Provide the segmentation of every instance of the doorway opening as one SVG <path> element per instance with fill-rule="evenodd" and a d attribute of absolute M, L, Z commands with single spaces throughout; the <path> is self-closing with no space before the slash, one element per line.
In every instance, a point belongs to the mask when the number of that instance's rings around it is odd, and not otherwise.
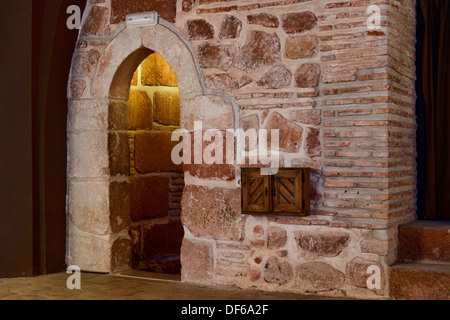
<path fill-rule="evenodd" d="M 133 270 L 146 271 L 161 274 L 181 274 L 180 252 L 184 231 L 181 221 L 181 199 L 184 186 L 183 166 L 174 164 L 171 159 L 171 152 L 175 144 L 171 140 L 173 131 L 180 128 L 180 97 L 177 79 L 169 64 L 158 53 L 153 52 L 141 63 L 134 73 L 131 83 L 129 99 L 127 103 L 128 109 L 128 137 L 130 152 L 130 215 L 131 263 Z"/>

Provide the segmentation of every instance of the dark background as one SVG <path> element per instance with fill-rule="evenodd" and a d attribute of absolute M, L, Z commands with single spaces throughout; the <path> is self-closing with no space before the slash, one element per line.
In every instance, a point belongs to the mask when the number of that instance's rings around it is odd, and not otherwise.
<path fill-rule="evenodd" d="M 71 60 L 79 30 L 69 30 L 66 26 L 66 21 L 70 15 L 65 12 L 70 5 L 78 5 L 83 12 L 86 0 L 0 0 L 0 7 L 0 165 L 0 277 L 28 276 L 63 271 L 65 267 L 65 237 L 66 157 L 66 121 L 67 107 L 66 92 Z"/>

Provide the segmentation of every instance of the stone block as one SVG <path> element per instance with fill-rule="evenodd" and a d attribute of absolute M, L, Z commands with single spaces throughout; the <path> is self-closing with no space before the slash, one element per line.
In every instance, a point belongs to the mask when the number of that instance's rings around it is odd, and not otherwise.
<path fill-rule="evenodd" d="M 230 15 L 226 15 L 223 19 L 222 22 L 221 31 L 219 37 L 219 41 L 225 39 L 234 39 L 239 37 L 242 29 L 242 23 L 239 19 L 235 17 Z"/>
<path fill-rule="evenodd" d="M 112 271 L 111 264 L 111 245 L 109 237 L 105 236 L 92 235 L 86 234 L 82 235 L 78 234 L 70 234 L 67 239 L 68 244 L 67 247 L 67 255 L 66 260 L 68 265 L 78 265 L 82 271 L 93 272 L 108 273 Z M 69 224 L 69 233 L 75 233 L 74 227 Z"/>
<path fill-rule="evenodd" d="M 113 233 L 118 233 L 124 230 L 128 230 L 130 227 L 130 184 L 127 182 L 112 182 L 110 185 L 109 196 L 110 218 L 111 229 Z"/>
<path fill-rule="evenodd" d="M 401 259 L 416 260 L 427 260 L 439 262 L 450 262 L 450 222 L 438 221 L 415 221 L 400 227 L 399 238 L 400 245 L 399 248 L 399 255 Z"/>
<path fill-rule="evenodd" d="M 108 120 L 108 124 L 109 130 L 114 131 L 124 131 L 128 129 L 128 107 L 127 103 L 121 100 L 111 100 L 109 107 Z"/>
<path fill-rule="evenodd" d="M 87 18 L 85 23 L 82 29 L 82 35 L 93 35 L 102 34 L 107 24 L 109 16 L 109 9 L 105 7 L 93 6 L 90 11 Z"/>
<path fill-rule="evenodd" d="M 177 142 L 172 142 L 171 139 L 172 133 L 168 131 L 138 133 L 135 137 L 135 162 L 137 171 L 141 173 L 160 172 L 182 172 L 182 166 L 174 164 L 171 158 L 172 149 L 177 145 Z"/>
<path fill-rule="evenodd" d="M 222 130 L 227 129 L 234 129 L 234 119 L 233 108 L 231 104 L 225 101 L 220 96 L 209 95 L 205 96 L 197 96 L 190 99 L 184 99 L 181 97 L 180 107 L 181 117 L 181 127 L 192 132 L 194 129 L 194 121 L 202 121 L 203 130 L 214 129 Z"/>
<path fill-rule="evenodd" d="M 181 251 L 182 279 L 183 281 L 192 282 L 206 282 L 213 278 L 213 256 L 212 247 L 208 243 L 200 241 L 188 239 L 184 239 L 182 244 Z"/>
<path fill-rule="evenodd" d="M 278 227 L 269 227 L 269 228 L 267 232 L 267 245 L 268 249 L 278 249 L 284 247 L 286 243 L 287 239 L 287 233 L 285 229 Z"/>
<path fill-rule="evenodd" d="M 321 111 L 319 110 L 299 110 L 295 111 L 291 111 L 291 120 L 301 123 L 309 125 L 319 125 L 321 122 Z"/>
<path fill-rule="evenodd" d="M 399 264 L 390 268 L 389 279 L 390 295 L 392 299 L 403 300 L 443 300 L 448 301 L 450 294 L 450 271 L 447 264 L 425 263 L 409 263 L 407 264 Z"/>
<path fill-rule="evenodd" d="M 295 232 L 295 237 L 297 244 L 301 249 L 320 256 L 334 257 L 339 255 L 346 246 L 348 245 L 350 238 L 348 234 L 342 233 L 325 234 L 305 232 L 301 231 Z"/>
<path fill-rule="evenodd" d="M 153 125 L 153 106 L 152 101 L 148 95 L 145 91 L 131 90 L 130 93 L 130 97 L 127 103 L 128 109 L 128 129 L 131 130 L 143 129 L 146 130 L 151 130 Z"/>
<path fill-rule="evenodd" d="M 68 137 L 68 177 L 77 178 L 97 178 L 109 176 L 108 142 L 108 134 L 105 132 L 101 132 L 91 131 L 93 132 L 88 132 L 69 134 Z"/>
<path fill-rule="evenodd" d="M 263 76 L 257 83 L 257 85 L 264 88 L 275 89 L 280 89 L 286 87 L 290 85 L 292 80 L 292 74 L 285 66 L 279 66 L 273 69 L 272 69 Z"/>
<path fill-rule="evenodd" d="M 129 239 L 119 238 L 113 244 L 111 250 L 111 271 L 114 273 L 119 273 L 131 269 L 131 243 Z"/>
<path fill-rule="evenodd" d="M 313 13 L 309 11 L 303 12 L 289 13 L 282 15 L 282 27 L 285 32 L 289 34 L 293 34 L 302 33 L 306 31 L 310 30 L 316 27 L 317 23 L 317 18 Z"/>
<path fill-rule="evenodd" d="M 143 232 L 141 223 L 133 223 L 130 228 L 129 235 L 130 235 L 131 247 L 131 256 L 132 254 L 131 260 L 132 268 L 135 269 L 138 267 L 143 253 L 143 243 L 142 234 Z"/>
<path fill-rule="evenodd" d="M 276 33 L 269 33 L 262 31 L 256 31 L 256 30 L 248 33 L 246 42 L 239 52 L 236 58 L 235 67 L 247 72 L 258 71 L 268 67 L 272 66 L 281 61 L 281 48 L 280 39 Z"/>
<path fill-rule="evenodd" d="M 274 284 L 283 285 L 288 283 L 292 280 L 294 275 L 292 266 L 286 261 L 281 261 L 276 257 L 270 257 L 267 262 L 264 269 L 263 276 L 264 280 L 269 283 Z"/>
<path fill-rule="evenodd" d="M 261 13 L 257 14 L 247 15 L 247 20 L 249 24 L 253 24 L 260 25 L 265 27 L 274 28 L 278 28 L 279 24 L 279 20 L 273 15 L 265 13 Z"/>
<path fill-rule="evenodd" d="M 110 224 L 109 217 L 109 197 L 108 199 L 109 189 L 108 182 L 80 182 L 70 181 L 68 187 L 68 192 L 69 196 L 68 205 L 68 211 L 71 221 L 79 228 L 86 232 L 104 235 L 108 233 Z"/>
<path fill-rule="evenodd" d="M 244 226 L 245 218 L 241 214 L 241 194 L 240 189 L 235 189 L 213 188 L 197 186 L 186 186 L 182 198 L 182 222 L 194 235 L 201 237 L 210 237 L 215 239 L 228 240 L 242 240 L 244 236 Z"/>
<path fill-rule="evenodd" d="M 353 286 L 359 287 L 360 288 L 364 288 L 368 289 L 367 281 L 372 274 L 367 272 L 370 266 L 375 266 L 379 268 L 381 272 L 380 277 L 380 290 L 373 290 L 379 294 L 380 294 L 384 291 L 385 285 L 386 280 L 384 271 L 382 266 L 377 262 L 365 260 L 361 258 L 357 257 L 350 261 L 347 265 L 346 273 L 347 275 L 347 283 Z"/>
<path fill-rule="evenodd" d="M 204 19 L 197 19 L 195 20 L 189 20 L 187 23 L 187 27 L 189 38 L 192 40 L 206 40 L 214 38 L 214 30 L 213 26 Z"/>
<path fill-rule="evenodd" d="M 210 180 L 232 181 L 236 178 L 234 164 L 227 164 L 227 153 L 226 132 L 220 131 L 223 136 L 223 141 L 216 145 L 215 138 L 213 136 L 211 141 L 207 141 L 203 140 L 202 145 L 202 153 L 203 155 L 201 163 L 196 164 L 195 153 L 195 135 L 191 132 L 191 140 L 192 144 L 191 149 L 191 164 L 183 164 L 183 170 L 198 178 Z M 217 148 L 222 142 L 222 158 L 214 158 L 217 154 Z M 206 157 L 211 157 L 214 163 L 210 164 L 205 161 Z"/>
<path fill-rule="evenodd" d="M 388 240 L 368 239 L 362 239 L 361 242 L 361 251 L 367 253 L 374 253 L 382 256 L 386 256 L 389 252 L 390 246 L 389 247 L 389 242 Z"/>
<path fill-rule="evenodd" d="M 232 66 L 234 59 L 236 55 L 236 47 L 231 45 L 219 45 L 207 43 L 202 43 L 198 48 L 198 57 L 200 66 L 204 68 L 216 68 L 224 71 L 228 71 Z"/>
<path fill-rule="evenodd" d="M 168 63 L 159 53 L 154 53 L 149 56 L 142 62 L 142 66 L 141 81 L 142 85 L 151 86 L 159 86 L 178 87 L 178 81 L 176 76 L 171 67 Z"/>
<path fill-rule="evenodd" d="M 319 156 L 321 155 L 320 131 L 318 129 L 314 128 L 308 128 L 305 143 L 306 154 L 310 157 Z"/>
<path fill-rule="evenodd" d="M 320 76 L 320 68 L 319 64 L 309 63 L 299 66 L 294 76 L 295 82 L 295 86 L 301 88 L 306 88 L 315 87 L 318 85 Z"/>
<path fill-rule="evenodd" d="M 79 79 L 80 80 L 75 80 L 71 81 L 70 86 L 70 97 L 75 98 L 80 98 L 83 94 L 85 91 L 87 84 L 85 80 Z"/>
<path fill-rule="evenodd" d="M 235 79 L 232 78 L 229 74 L 223 73 L 222 74 L 218 74 L 212 75 L 206 77 L 206 83 L 209 88 L 214 89 L 219 91 L 230 92 L 234 91 L 239 89 L 239 81 Z"/>
<path fill-rule="evenodd" d="M 268 122 L 266 129 L 271 130 L 279 130 L 279 137 L 280 139 L 279 144 L 280 150 L 288 152 L 295 153 L 300 151 L 302 141 L 303 129 L 299 126 L 289 120 L 285 118 L 279 113 L 275 112 L 271 117 Z M 271 141 L 269 131 L 268 134 L 268 143 L 271 143 Z"/>
<path fill-rule="evenodd" d="M 144 225 L 144 254 L 146 257 L 163 256 L 180 255 L 181 246 L 184 235 L 184 230 L 180 220 L 173 220 L 165 224 Z"/>
<path fill-rule="evenodd" d="M 311 292 L 309 293 L 328 291 L 341 288 L 345 282 L 345 275 L 328 264 L 321 262 L 313 262 L 307 263 L 298 266 L 296 271 L 297 279 L 296 283 L 298 288 L 305 292 Z"/>
<path fill-rule="evenodd" d="M 98 62 L 100 57 L 100 53 L 97 50 L 93 49 L 91 51 L 79 53 L 74 56 L 72 63 L 72 78 L 77 78 L 92 77 L 97 67 Z"/>
<path fill-rule="evenodd" d="M 130 207 L 131 219 L 134 221 L 138 221 L 167 216 L 169 212 L 169 178 L 164 176 L 139 176 L 139 177 L 130 177 L 130 192 L 131 190 L 130 199 Z"/>
<path fill-rule="evenodd" d="M 68 132 L 100 130 L 106 131 L 108 128 L 108 100 L 70 100 L 68 107 L 68 115 L 67 128 Z"/>
<path fill-rule="evenodd" d="M 182 3 L 182 11 L 185 12 L 189 12 L 191 11 L 193 6 L 195 2 L 195 0 L 183 0 Z"/>
<path fill-rule="evenodd" d="M 250 129 L 259 130 L 260 126 L 259 125 L 259 120 L 258 116 L 254 114 L 255 115 L 251 115 L 243 117 L 240 118 L 240 128 L 246 131 Z"/>
<path fill-rule="evenodd" d="M 180 97 L 179 92 L 176 92 L 164 90 L 159 90 L 154 93 L 154 118 L 155 122 L 166 125 L 174 125 L 178 126 L 180 123 Z"/>
<path fill-rule="evenodd" d="M 285 56 L 290 59 L 297 59 L 308 58 L 314 56 L 317 52 L 318 46 L 318 42 L 317 37 L 313 36 L 289 36 L 286 41 Z"/>
<path fill-rule="evenodd" d="M 109 133 L 108 140 L 109 158 L 110 176 L 121 175 L 128 175 L 130 170 L 130 157 L 129 142 L 129 138 L 127 133 Z"/>

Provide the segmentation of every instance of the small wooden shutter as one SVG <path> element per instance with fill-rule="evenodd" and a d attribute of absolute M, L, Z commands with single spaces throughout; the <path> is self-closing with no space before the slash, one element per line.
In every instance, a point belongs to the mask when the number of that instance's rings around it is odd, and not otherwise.
<path fill-rule="evenodd" d="M 280 170 L 273 178 L 272 186 L 273 208 L 273 212 L 282 213 L 302 213 L 304 202 L 302 191 L 302 171 L 294 170 Z"/>
<path fill-rule="evenodd" d="M 270 182 L 269 180 L 270 176 L 262 176 L 260 173 L 260 169 L 247 169 L 243 170 L 242 179 L 242 204 L 244 213 L 268 213 L 270 209 L 270 198 L 269 196 Z"/>
<path fill-rule="evenodd" d="M 310 215 L 310 169 L 299 169 L 281 168 L 275 176 L 265 175 L 261 175 L 260 169 L 242 169 L 242 210 L 244 214 L 265 214 L 288 215 L 297 215 L 306 216 Z"/>

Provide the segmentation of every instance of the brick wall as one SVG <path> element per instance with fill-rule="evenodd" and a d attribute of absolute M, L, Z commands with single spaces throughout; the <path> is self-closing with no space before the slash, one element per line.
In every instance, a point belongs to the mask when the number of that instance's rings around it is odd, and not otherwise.
<path fill-rule="evenodd" d="M 210 167 L 204 165 L 185 167 L 185 185 L 181 205 L 181 216 L 185 232 L 181 253 L 182 276 L 184 281 L 275 291 L 285 291 L 340 296 L 376 297 L 388 296 L 388 267 L 396 261 L 398 225 L 414 219 L 416 206 L 415 131 L 415 12 L 413 0 L 272 0 L 256 1 L 184 0 L 158 1 L 92 0 L 74 59 L 69 96 L 73 100 L 92 99 L 109 89 L 107 79 L 128 54 L 127 47 L 137 48 L 152 43 L 155 47 L 148 49 L 165 51 L 166 59 L 177 73 L 180 88 L 181 126 L 191 131 L 194 119 L 204 120 L 204 127 L 221 129 L 233 128 L 233 120 L 242 128 L 280 129 L 281 166 L 312 168 L 311 186 L 312 216 L 303 218 L 246 216 L 241 214 L 240 188 L 237 183 L 241 167 L 226 165 Z M 139 172 L 150 172 L 159 161 L 160 153 L 138 152 L 138 144 L 149 145 L 152 140 L 163 153 L 171 148 L 159 129 L 166 115 L 154 112 L 153 130 L 142 135 L 138 129 L 131 147 L 133 169 Z M 156 9 L 178 32 L 173 38 L 169 26 L 122 30 L 124 17 L 137 8 L 143 11 Z M 367 288 L 369 266 L 380 267 L 381 288 L 374 290 Z M 380 29 L 368 29 L 367 21 L 371 14 L 366 11 L 371 4 L 380 8 Z M 199 68 L 184 72 L 191 64 L 191 54 Z M 159 33 L 172 37 L 171 43 L 164 42 Z M 185 39 L 186 49 L 176 39 Z M 130 97 L 137 95 L 133 86 Z M 203 74 L 197 79 L 197 69 Z M 115 98 L 115 91 L 108 91 Z"/>
<path fill-rule="evenodd" d="M 153 53 L 143 61 L 134 74 L 131 84 L 130 97 L 128 101 L 128 130 L 130 149 L 130 200 L 132 255 L 132 264 L 134 268 L 162 273 L 180 273 L 180 251 L 182 238 L 184 233 L 180 218 L 181 210 L 181 198 L 184 185 L 184 177 L 181 166 L 175 166 L 171 160 L 171 149 L 173 145 L 171 138 L 172 132 L 179 127 L 180 122 L 179 91 L 176 77 L 167 62 L 157 53 Z"/>

